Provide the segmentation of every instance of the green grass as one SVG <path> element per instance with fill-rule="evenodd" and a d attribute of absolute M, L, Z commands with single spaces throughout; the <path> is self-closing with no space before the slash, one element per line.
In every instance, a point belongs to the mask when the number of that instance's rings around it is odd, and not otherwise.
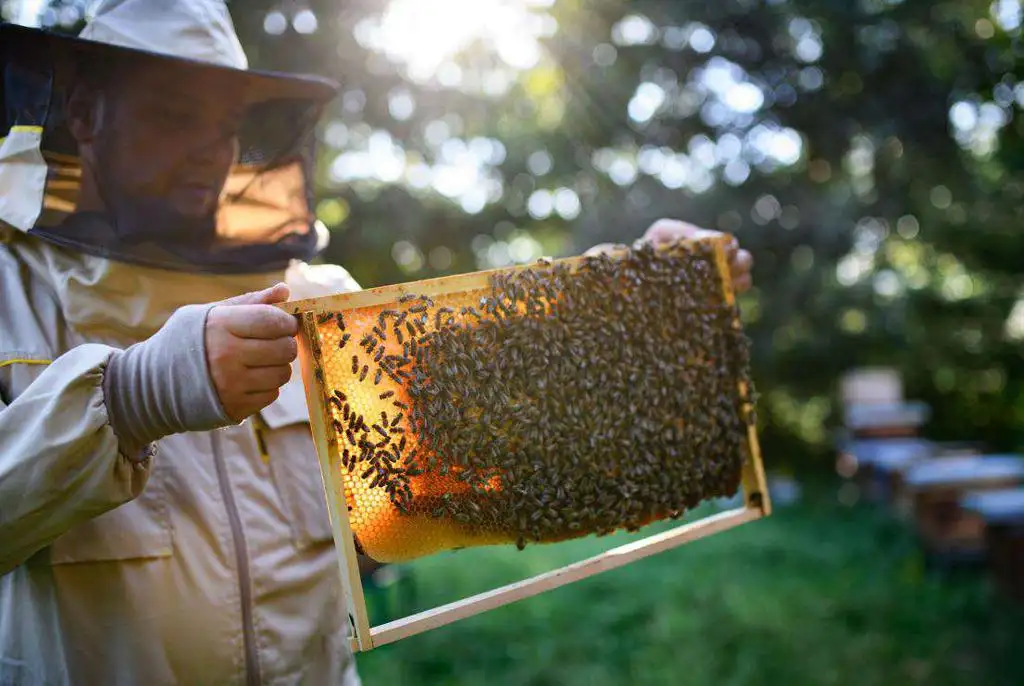
<path fill-rule="evenodd" d="M 358 655 L 359 668 L 365 686 L 417 684 L 575 686 L 680 684 L 717 686 L 850 684 L 860 686 L 909 684 L 991 686 L 1024 685 L 1024 614 L 992 595 L 984 570 L 950 575 L 927 572 L 910 531 L 873 507 L 840 507 L 831 488 L 822 488 L 806 503 L 779 511 L 773 516 L 590 579 Z M 432 606 L 569 562 L 607 548 L 613 540 L 585 540 L 558 547 L 466 550 L 413 562 L 418 606 Z"/>

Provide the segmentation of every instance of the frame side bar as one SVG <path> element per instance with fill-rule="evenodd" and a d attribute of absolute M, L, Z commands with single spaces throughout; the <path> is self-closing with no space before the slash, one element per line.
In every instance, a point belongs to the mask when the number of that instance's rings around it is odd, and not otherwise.
<path fill-rule="evenodd" d="M 747 427 L 748 458 L 742 467 L 741 480 L 745 501 L 752 506 L 759 507 L 765 516 L 771 515 L 771 504 L 756 427 L 752 424 Z M 715 244 L 715 259 L 722 285 L 724 299 L 729 306 L 735 305 L 735 294 L 731 279 L 731 271 L 725 250 L 726 239 L 717 240 Z M 738 388 L 739 394 L 743 402 L 744 413 L 748 416 L 753 412 L 753 404 L 750 395 L 750 390 L 746 382 L 741 381 Z M 736 328 L 742 327 L 738 316 L 733 323 Z"/>
<path fill-rule="evenodd" d="M 344 486 L 335 467 L 339 462 L 332 424 L 328 420 L 328 410 L 323 400 L 326 390 L 322 382 L 322 372 L 317 361 L 319 357 L 320 337 L 312 314 L 301 314 L 302 333 L 300 337 L 301 365 L 312 432 L 319 460 L 325 496 L 332 525 L 332 529 L 348 612 L 354 634 L 351 640 L 359 646 L 358 650 L 370 650 L 373 646 L 368 616 L 347 505 L 344 500 Z"/>

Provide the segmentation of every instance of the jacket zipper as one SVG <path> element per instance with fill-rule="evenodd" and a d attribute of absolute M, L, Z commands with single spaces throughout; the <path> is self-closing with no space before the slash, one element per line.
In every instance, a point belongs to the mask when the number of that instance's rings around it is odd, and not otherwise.
<path fill-rule="evenodd" d="M 237 505 L 228 479 L 227 470 L 220 448 L 219 439 L 215 431 L 210 433 L 212 451 L 216 468 L 221 495 L 224 502 L 231 530 L 239 580 L 246 673 L 246 683 L 250 686 L 257 686 L 261 683 L 258 659 L 256 651 L 254 623 L 252 613 L 252 587 L 248 556 L 247 545 Z"/>
<path fill-rule="evenodd" d="M 258 414 L 249 419 L 251 420 L 254 437 L 262 460 L 264 464 L 269 464 L 270 458 L 264 435 L 264 431 L 267 427 Z"/>

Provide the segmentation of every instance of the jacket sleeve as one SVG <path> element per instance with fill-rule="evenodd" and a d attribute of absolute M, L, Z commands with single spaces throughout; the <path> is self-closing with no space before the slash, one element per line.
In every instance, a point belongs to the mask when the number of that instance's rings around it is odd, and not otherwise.
<path fill-rule="evenodd" d="M 7 573 L 71 528 L 135 498 L 143 490 L 150 471 L 152 444 L 136 455 L 124 455 L 108 418 L 102 384 L 106 365 L 116 348 L 97 344 L 79 345 L 52 362 L 15 397 L 0 392 L 0 576 Z M 0 359 L 0 365 L 13 366 L 21 361 Z M 0 391 L 4 391 L 4 375 L 0 373 Z"/>

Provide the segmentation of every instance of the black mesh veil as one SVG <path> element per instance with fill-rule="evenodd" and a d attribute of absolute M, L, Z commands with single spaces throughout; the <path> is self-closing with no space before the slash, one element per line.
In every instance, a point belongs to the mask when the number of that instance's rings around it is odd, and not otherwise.
<path fill-rule="evenodd" d="M 293 259 L 310 260 L 322 246 L 312 209 L 316 119 L 338 86 L 320 78 L 238 70 L 91 42 L 12 25 L 0 25 L 0 222 L 73 249 L 122 261 L 167 269 L 219 273 L 246 273 L 284 268 Z"/>

